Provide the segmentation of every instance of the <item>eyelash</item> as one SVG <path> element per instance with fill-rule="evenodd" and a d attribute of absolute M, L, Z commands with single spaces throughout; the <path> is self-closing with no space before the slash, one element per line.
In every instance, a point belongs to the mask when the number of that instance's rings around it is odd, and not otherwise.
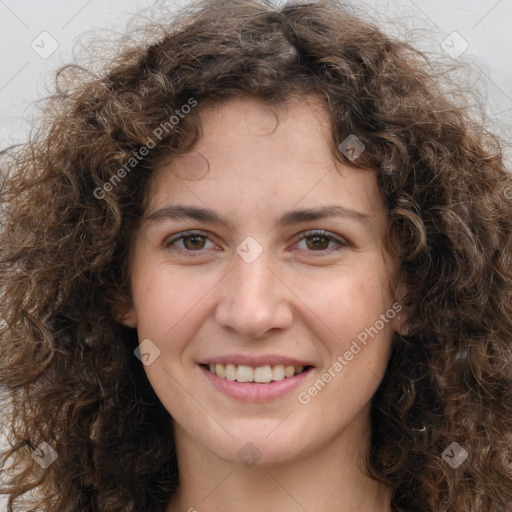
<path fill-rule="evenodd" d="M 320 253 L 320 257 L 335 250 L 339 250 L 348 246 L 348 242 L 342 238 L 334 236 L 328 232 L 323 230 L 310 230 L 303 233 L 301 237 L 294 244 L 294 245 L 299 242 L 308 238 L 312 238 L 316 236 L 325 238 L 338 244 L 337 248 L 329 250 L 328 249 L 316 251 L 306 249 L 306 251 L 313 253 Z M 197 236 L 209 239 L 209 237 L 204 233 L 200 231 L 188 231 L 181 233 L 177 236 L 171 238 L 164 243 L 165 247 L 174 252 L 178 252 L 184 254 L 191 255 L 194 253 L 202 254 L 203 248 L 197 251 L 181 249 L 171 246 L 175 243 L 180 240 Z"/>

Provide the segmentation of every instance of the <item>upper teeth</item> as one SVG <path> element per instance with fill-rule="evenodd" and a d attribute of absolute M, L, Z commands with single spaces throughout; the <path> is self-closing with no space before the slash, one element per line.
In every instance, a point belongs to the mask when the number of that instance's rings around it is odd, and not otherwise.
<path fill-rule="evenodd" d="M 304 366 L 297 366 L 288 365 L 286 366 L 281 364 L 273 366 L 268 365 L 254 368 L 249 366 L 229 364 L 209 364 L 210 372 L 228 380 L 242 382 L 248 382 L 267 383 L 273 381 L 278 381 L 284 379 L 285 377 L 289 378 L 303 371 Z"/>

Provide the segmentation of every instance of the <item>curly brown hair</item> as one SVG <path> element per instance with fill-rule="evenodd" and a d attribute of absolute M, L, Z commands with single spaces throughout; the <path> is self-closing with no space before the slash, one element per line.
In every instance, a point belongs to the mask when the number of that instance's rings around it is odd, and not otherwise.
<path fill-rule="evenodd" d="M 177 489 L 179 480 L 171 418 L 154 393 L 135 354 L 138 332 L 118 324 L 112 307 L 117 296 L 131 297 L 127 262 L 132 235 L 143 212 L 148 179 L 157 161 L 190 151 L 200 137 L 200 106 L 250 94 L 276 106 L 294 94 L 315 95 L 325 102 L 332 124 L 332 148 L 338 159 L 348 165 L 376 171 L 387 202 L 391 226 L 386 245 L 400 260 L 409 315 L 408 334 L 396 337 L 387 371 L 372 403 L 372 448 L 367 464 L 371 476 L 393 487 L 392 511 L 501 512 L 512 509 L 512 272 L 512 180 L 505 168 L 498 141 L 445 93 L 432 66 L 409 44 L 390 37 L 335 0 L 275 6 L 263 1 L 205 0 L 150 30 L 155 42 L 125 47 L 100 73 L 90 74 L 83 68 L 68 66 L 58 70 L 56 92 L 49 98 L 39 129 L 27 144 L 4 151 L 2 167 L 0 254 L 0 372 L 10 444 L 1 459 L 5 474 L 2 492 L 9 496 L 9 512 L 28 496 L 33 508 L 52 512 L 161 511 Z M 367 149 L 352 162 L 336 148 L 350 134 L 356 134 Z M 467 450 L 468 460 L 454 470 L 440 455 L 454 441 Z M 50 467 L 43 470 L 30 455 L 44 441 L 59 455 Z M 193 98 L 200 105 L 171 129 L 156 131 Z M 141 158 L 138 150 L 157 138 L 156 148 Z"/>

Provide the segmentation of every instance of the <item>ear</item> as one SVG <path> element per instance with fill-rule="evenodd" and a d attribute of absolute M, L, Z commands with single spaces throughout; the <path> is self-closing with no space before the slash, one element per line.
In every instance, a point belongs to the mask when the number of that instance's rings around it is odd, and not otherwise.
<path fill-rule="evenodd" d="M 409 317 L 408 308 L 404 305 L 405 293 L 406 291 L 404 286 L 401 283 L 396 290 L 395 297 L 396 297 L 395 301 L 391 307 L 392 310 L 395 311 L 395 315 L 391 323 L 393 330 L 401 335 L 405 335 L 408 334 L 406 324 Z"/>
<path fill-rule="evenodd" d="M 113 302 L 113 309 L 115 320 L 119 323 L 127 327 L 136 328 L 137 326 L 137 318 L 135 310 L 129 298 L 116 292 Z"/>
<path fill-rule="evenodd" d="M 406 325 L 405 325 L 409 317 L 407 309 L 403 304 L 397 301 L 392 305 L 392 309 L 396 311 L 396 315 L 392 321 L 392 326 L 393 330 L 401 335 L 408 335 L 408 329 Z"/>

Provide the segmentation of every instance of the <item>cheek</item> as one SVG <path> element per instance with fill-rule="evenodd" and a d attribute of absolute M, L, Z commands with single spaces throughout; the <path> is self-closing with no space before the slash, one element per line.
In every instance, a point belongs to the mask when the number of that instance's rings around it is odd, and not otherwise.
<path fill-rule="evenodd" d="M 202 302 L 209 290 L 213 288 L 218 280 L 212 275 L 205 274 L 201 275 L 197 268 L 190 267 L 189 271 L 181 269 L 177 270 L 163 263 L 148 264 L 144 270 L 134 269 L 132 287 L 138 325 L 139 337 L 153 337 L 163 342 L 173 338 L 177 339 L 175 333 L 177 329 L 183 330 L 188 325 L 197 325 L 193 317 L 201 311 Z"/>
<path fill-rule="evenodd" d="M 392 299 L 378 276 L 358 275 L 353 274 L 333 283 L 331 287 L 323 289 L 322 308 L 319 315 L 329 326 L 333 334 L 323 339 L 328 353 L 325 364 L 312 387 L 303 390 L 302 400 L 309 400 L 308 410 L 313 416 L 321 418 L 334 431 L 361 412 L 362 408 L 367 406 L 382 380 L 390 355 L 393 335 L 392 320 L 395 312 L 391 309 Z"/>
<path fill-rule="evenodd" d="M 347 267 L 336 276 L 331 276 L 331 279 L 308 286 L 308 290 L 304 289 L 301 293 L 311 298 L 311 308 L 321 322 L 325 323 L 341 345 L 344 345 L 366 329 L 375 324 L 381 314 L 385 313 L 391 306 L 391 297 L 386 287 L 384 277 L 368 269 L 360 269 L 353 267 Z"/>

